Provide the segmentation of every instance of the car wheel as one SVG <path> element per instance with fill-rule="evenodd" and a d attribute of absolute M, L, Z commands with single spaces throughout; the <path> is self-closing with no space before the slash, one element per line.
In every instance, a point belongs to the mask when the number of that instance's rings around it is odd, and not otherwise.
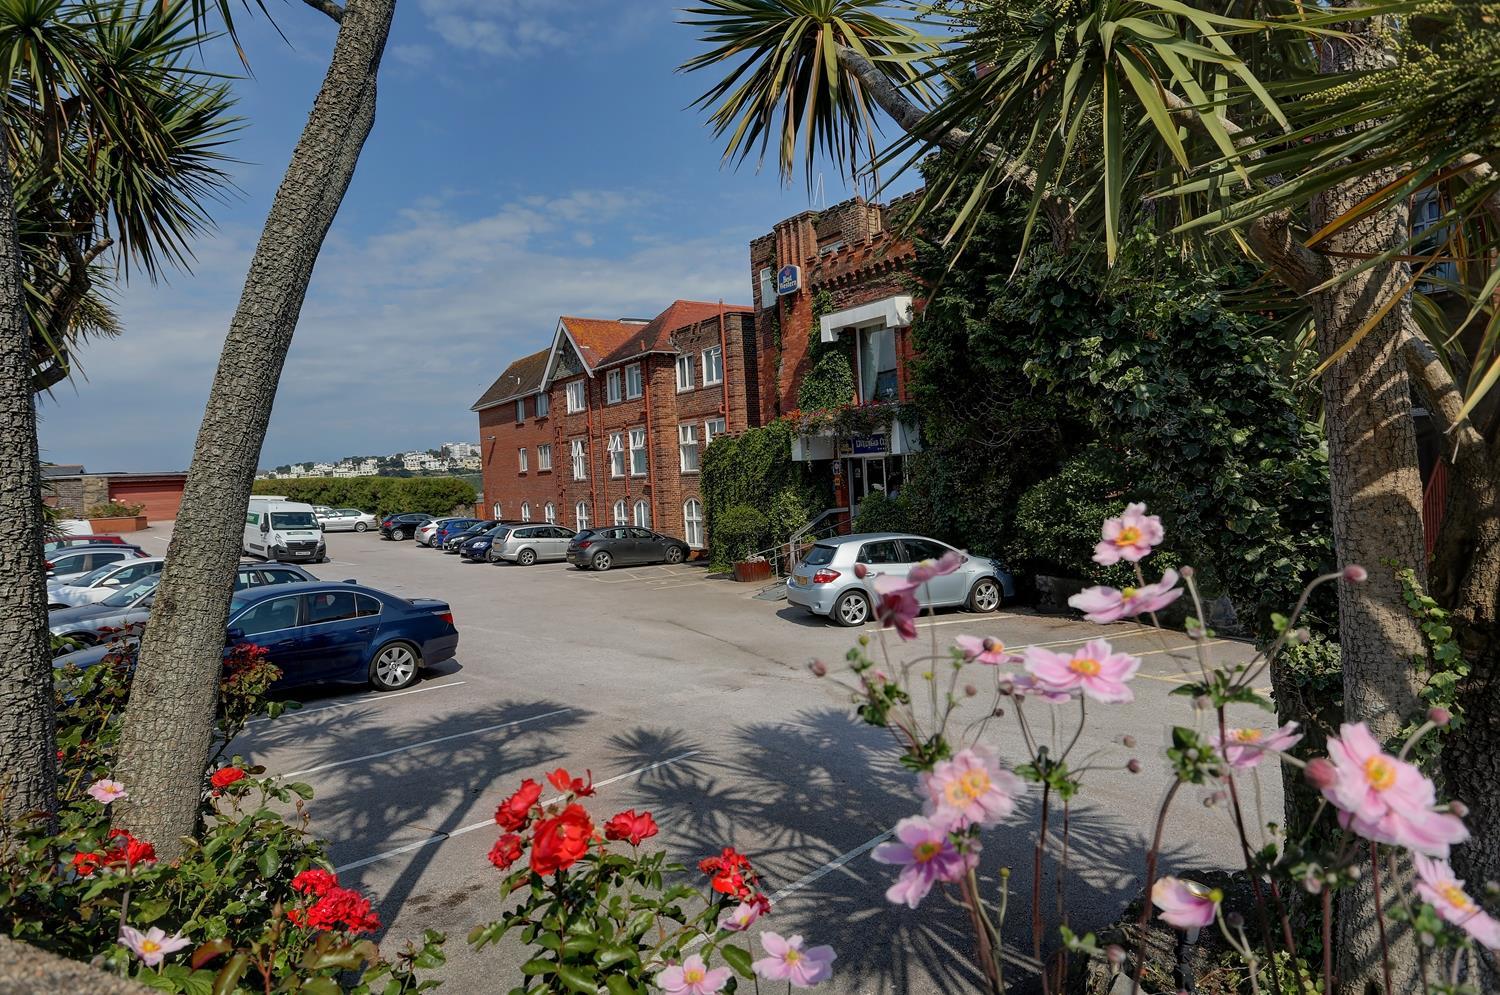
<path fill-rule="evenodd" d="M 680 564 L 684 558 L 683 550 L 679 547 L 674 545 L 667 548 L 665 555 L 665 562 L 668 564 Z"/>
<path fill-rule="evenodd" d="M 534 564 L 537 558 L 534 550 L 528 549 L 522 549 L 517 556 L 517 562 L 523 566 L 529 566 Z"/>
<path fill-rule="evenodd" d="M 834 605 L 832 619 L 840 625 L 847 627 L 861 626 L 870 620 L 870 601 L 861 591 L 850 591 L 841 596 Z"/>
<path fill-rule="evenodd" d="M 411 644 L 398 642 L 383 646 L 372 662 L 370 670 L 370 681 L 375 688 L 382 691 L 393 691 L 407 688 L 417 680 L 420 665 L 420 660 L 417 651 Z"/>
<path fill-rule="evenodd" d="M 970 611 L 978 613 L 988 613 L 996 611 L 1000 606 L 1003 599 L 1003 594 L 997 582 L 990 578 L 982 578 L 972 586 L 968 599 L 967 606 Z"/>
<path fill-rule="evenodd" d="M 391 536 L 394 541 L 401 541 L 405 539 L 406 535 L 404 529 L 397 529 L 393 530 Z"/>
<path fill-rule="evenodd" d="M 612 556 L 607 552 L 601 551 L 594 554 L 591 563 L 593 569 L 601 571 L 608 571 L 612 565 Z"/>
<path fill-rule="evenodd" d="M 361 533 L 367 531 L 368 527 L 366 523 L 362 522 L 358 522 L 355 526 L 355 531 Z"/>

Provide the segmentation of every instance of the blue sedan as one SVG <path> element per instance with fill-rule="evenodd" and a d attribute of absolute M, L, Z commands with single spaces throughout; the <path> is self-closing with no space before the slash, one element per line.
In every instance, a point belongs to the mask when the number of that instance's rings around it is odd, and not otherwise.
<path fill-rule="evenodd" d="M 278 688 L 321 683 L 370 683 L 380 691 L 395 691 L 415 683 L 421 670 L 454 657 L 459 638 L 448 603 L 430 599 L 405 599 L 353 583 L 314 582 L 245 590 L 235 594 L 230 607 L 228 642 L 250 642 L 268 650 L 271 661 L 284 671 Z"/>

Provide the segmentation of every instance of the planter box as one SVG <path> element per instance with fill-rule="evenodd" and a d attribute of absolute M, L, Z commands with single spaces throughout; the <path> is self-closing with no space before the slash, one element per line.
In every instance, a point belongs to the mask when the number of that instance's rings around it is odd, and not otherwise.
<path fill-rule="evenodd" d="M 148 528 L 148 520 L 146 516 L 137 516 L 133 517 L 107 518 L 90 519 L 89 523 L 93 534 L 113 534 L 140 531 Z"/>
<path fill-rule="evenodd" d="M 772 574 L 771 563 L 767 561 L 744 561 L 733 564 L 733 577 L 736 582 L 744 583 L 763 582 L 769 580 Z"/>

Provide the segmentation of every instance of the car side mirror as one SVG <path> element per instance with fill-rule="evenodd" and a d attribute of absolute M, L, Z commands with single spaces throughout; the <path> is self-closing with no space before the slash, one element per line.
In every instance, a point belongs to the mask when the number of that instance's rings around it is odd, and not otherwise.
<path fill-rule="evenodd" d="M 246 636 L 242 628 L 235 627 L 227 629 L 226 634 L 226 645 L 233 645 L 243 640 Z"/>

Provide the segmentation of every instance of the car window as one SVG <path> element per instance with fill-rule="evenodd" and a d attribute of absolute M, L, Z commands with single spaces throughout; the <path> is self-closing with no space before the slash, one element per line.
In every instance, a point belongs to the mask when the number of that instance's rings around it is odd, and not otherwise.
<path fill-rule="evenodd" d="M 96 584 L 116 568 L 111 564 L 107 564 L 89 571 L 80 576 L 74 578 L 71 583 L 74 587 L 90 587 Z"/>
<path fill-rule="evenodd" d="M 252 606 L 241 614 L 232 626 L 240 629 L 248 636 L 297 627 L 299 597 L 290 596 L 265 600 Z"/>
<path fill-rule="evenodd" d="M 357 614 L 354 592 L 319 592 L 306 596 L 308 605 L 307 625 L 339 621 L 355 618 Z"/>
<path fill-rule="evenodd" d="M 655 534 L 646 529 L 637 527 L 629 529 L 629 534 L 635 538 L 642 539 L 656 539 Z"/>
<path fill-rule="evenodd" d="M 132 606 L 142 595 L 154 590 L 160 579 L 158 575 L 152 575 L 143 578 L 123 589 L 112 594 L 101 603 L 107 606 L 122 608 Z"/>
<path fill-rule="evenodd" d="M 363 618 L 381 614 L 382 608 L 381 602 L 373 597 L 361 594 L 355 594 L 357 616 Z"/>
<path fill-rule="evenodd" d="M 857 562 L 869 564 L 895 564 L 904 562 L 900 543 L 895 540 L 880 540 L 863 543 L 857 558 Z"/>
<path fill-rule="evenodd" d="M 108 583 L 112 586 L 121 586 L 128 585 L 142 578 L 158 572 L 163 564 L 157 563 L 138 563 L 116 568 L 116 572 L 109 576 Z"/>
<path fill-rule="evenodd" d="M 60 575 L 78 573 L 84 568 L 87 554 L 78 554 L 76 555 L 59 557 L 53 561 L 54 565 L 54 572 Z"/>
<path fill-rule="evenodd" d="M 237 572 L 234 587 L 235 591 L 243 590 L 253 586 L 259 586 L 261 582 L 259 572 L 257 571 L 246 571 L 242 570 Z"/>
<path fill-rule="evenodd" d="M 585 540 L 593 537 L 595 534 L 593 530 L 585 529 L 574 534 L 573 537 L 576 540 Z"/>
<path fill-rule="evenodd" d="M 827 545 L 814 545 L 801 560 L 803 564 L 814 566 L 822 566 L 832 562 L 836 552 L 835 547 Z"/>
<path fill-rule="evenodd" d="M 949 548 L 932 540 L 916 538 L 906 538 L 901 541 L 906 551 L 906 561 L 911 562 L 938 559 L 950 552 Z"/>
<path fill-rule="evenodd" d="M 361 514 L 357 509 L 347 508 L 338 509 L 338 514 L 342 516 L 351 517 L 357 517 Z"/>

